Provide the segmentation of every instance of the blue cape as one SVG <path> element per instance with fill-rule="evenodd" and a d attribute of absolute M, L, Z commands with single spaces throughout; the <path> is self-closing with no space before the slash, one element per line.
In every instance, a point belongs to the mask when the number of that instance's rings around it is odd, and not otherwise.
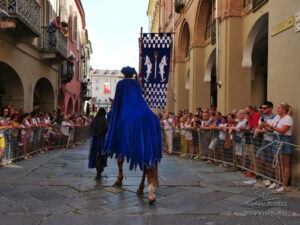
<path fill-rule="evenodd" d="M 138 165 L 142 171 L 145 165 L 148 168 L 153 168 L 162 159 L 162 144 L 161 131 L 159 119 L 151 110 L 148 106 L 143 97 L 141 88 L 137 81 L 132 79 L 125 79 L 118 82 L 116 89 L 115 97 L 110 115 L 110 124 L 103 150 L 103 154 L 107 154 L 112 157 L 114 156 L 124 158 L 130 163 L 130 169 L 137 168 Z"/>

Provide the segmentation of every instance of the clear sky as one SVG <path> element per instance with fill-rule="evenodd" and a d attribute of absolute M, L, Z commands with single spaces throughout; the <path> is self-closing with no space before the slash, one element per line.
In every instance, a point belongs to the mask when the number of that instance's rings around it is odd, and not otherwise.
<path fill-rule="evenodd" d="M 141 27 L 143 27 L 145 33 L 148 31 L 149 21 L 147 16 L 148 0 L 81 0 L 85 11 L 87 27 L 89 34 L 89 39 L 92 41 L 93 53 L 91 60 L 92 69 L 120 69 L 124 66 L 134 66 L 138 71 L 138 55 L 139 51 L 138 46 L 138 39 Z"/>

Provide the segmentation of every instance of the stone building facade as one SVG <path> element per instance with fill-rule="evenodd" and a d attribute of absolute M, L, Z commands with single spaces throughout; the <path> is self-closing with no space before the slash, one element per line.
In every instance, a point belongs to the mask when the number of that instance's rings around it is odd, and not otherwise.
<path fill-rule="evenodd" d="M 1 13 L 0 20 L 0 106 L 9 104 L 13 105 L 19 109 L 23 108 L 27 111 L 37 110 L 48 111 L 56 110 L 59 105 L 63 108 L 63 103 L 57 96 L 64 93 L 63 87 L 73 79 L 74 70 L 76 65 L 70 60 L 70 45 L 69 35 L 70 21 L 69 22 L 71 7 L 82 8 L 80 0 L 0 0 Z M 78 69 L 82 68 L 81 47 L 86 44 L 87 40 L 81 37 L 86 33 L 83 8 L 80 13 L 79 11 L 77 18 L 79 24 L 76 33 L 78 33 L 78 47 L 74 55 L 79 59 L 79 64 Z M 62 32 L 58 29 L 49 29 L 49 25 L 57 16 L 61 16 L 61 20 L 66 26 L 67 33 Z M 75 85 L 76 95 L 80 96 L 80 85 Z M 71 112 L 81 109 L 74 106 Z M 83 72 L 79 71 L 80 77 Z"/>
<path fill-rule="evenodd" d="M 300 1 L 296 0 L 288 0 L 284 1 L 278 0 L 161 0 L 159 9 L 160 17 L 159 32 L 174 32 L 173 60 L 173 67 L 170 74 L 167 106 L 166 110 L 178 112 L 183 109 L 194 111 L 197 106 L 206 107 L 217 106 L 220 111 L 225 114 L 233 110 L 243 108 L 248 105 L 260 106 L 265 100 L 271 100 L 275 105 L 285 101 L 296 108 L 294 118 L 295 126 L 293 138 L 294 143 L 300 145 L 300 117 L 299 111 L 300 107 L 300 95 L 297 87 L 300 81 L 299 71 L 300 41 L 299 23 Z M 293 163 L 293 171 L 300 171 L 299 163 Z"/>
<path fill-rule="evenodd" d="M 124 75 L 118 70 L 94 70 L 93 72 L 92 70 L 90 77 L 91 77 L 92 85 L 92 97 L 96 106 L 101 107 L 105 107 L 110 106 L 111 102 L 110 104 L 109 98 L 114 99 L 115 92 L 117 83 L 124 78 Z"/>

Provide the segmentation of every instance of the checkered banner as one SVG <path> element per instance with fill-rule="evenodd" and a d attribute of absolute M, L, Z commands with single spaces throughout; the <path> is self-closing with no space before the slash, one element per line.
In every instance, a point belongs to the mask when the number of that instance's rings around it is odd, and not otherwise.
<path fill-rule="evenodd" d="M 170 51 L 172 43 L 171 33 L 161 33 L 157 34 L 151 33 L 147 34 L 143 34 L 143 36 L 140 41 L 141 58 L 140 67 L 141 76 L 140 78 L 144 97 L 150 108 L 165 108 L 166 104 L 166 99 L 168 83 L 168 79 L 170 67 Z"/>

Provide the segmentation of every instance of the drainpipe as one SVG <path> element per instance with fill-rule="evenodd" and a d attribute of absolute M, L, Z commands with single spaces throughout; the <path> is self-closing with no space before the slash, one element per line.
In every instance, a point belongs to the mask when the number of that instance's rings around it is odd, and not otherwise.
<path fill-rule="evenodd" d="M 176 38 L 175 27 L 175 0 L 173 0 L 173 18 L 172 16 L 173 20 L 173 29 L 172 31 L 174 36 L 173 37 L 173 46 L 172 50 L 173 64 L 173 98 L 174 102 L 176 102 L 175 95 L 175 42 Z"/>
<path fill-rule="evenodd" d="M 216 13 L 215 17 L 216 17 L 215 21 L 216 25 L 215 23 L 216 31 L 216 80 L 218 88 L 221 88 L 221 82 L 219 78 L 219 47 L 220 49 L 219 42 L 219 22 L 218 24 L 219 16 L 219 0 L 215 0 Z"/>

